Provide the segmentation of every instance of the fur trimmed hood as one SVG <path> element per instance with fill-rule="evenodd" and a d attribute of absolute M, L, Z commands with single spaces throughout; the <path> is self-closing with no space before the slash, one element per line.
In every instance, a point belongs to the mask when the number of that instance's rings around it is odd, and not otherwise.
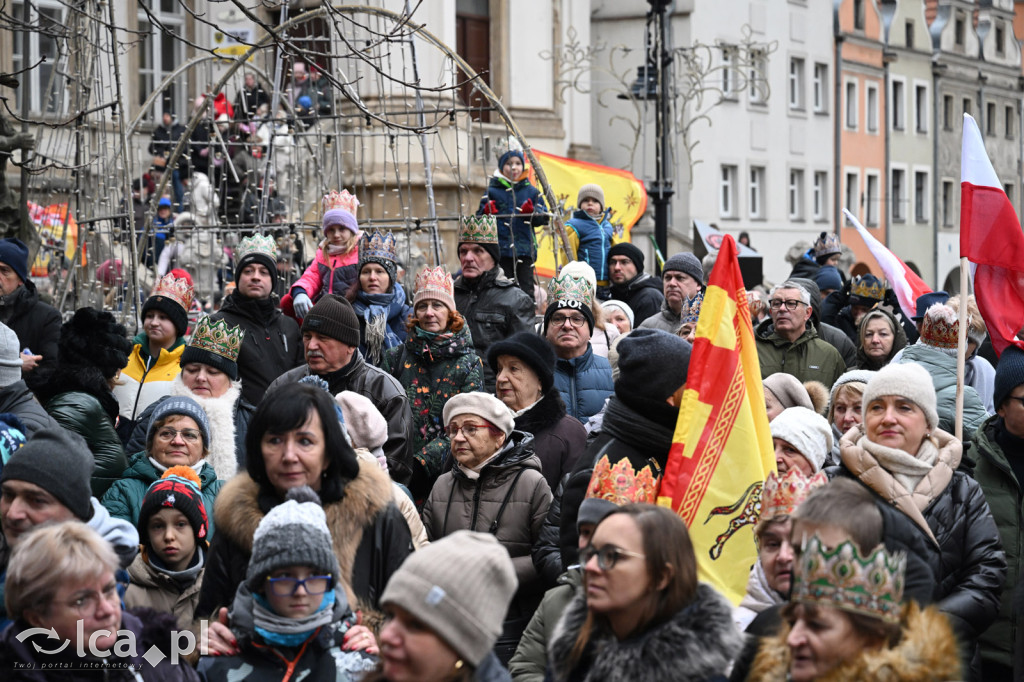
<path fill-rule="evenodd" d="M 595 631 L 572 678 L 588 682 L 635 682 L 639 680 L 699 680 L 724 675 L 743 644 L 742 635 L 733 624 L 730 604 L 709 585 L 700 584 L 694 601 L 666 622 L 649 629 L 638 636 L 619 642 L 611 634 Z M 556 682 L 568 679 L 571 671 L 564 670 L 577 637 L 587 617 L 585 594 L 581 593 L 573 598 L 555 629 L 549 648 L 549 660 Z"/>
<path fill-rule="evenodd" d="M 923 610 L 914 602 L 909 602 L 903 617 L 901 641 L 894 647 L 878 650 L 864 650 L 856 658 L 844 662 L 818 679 L 822 682 L 859 682 L 865 680 L 881 682 L 926 682 L 963 679 L 957 643 L 948 619 L 933 605 Z M 788 679 L 790 660 L 789 648 L 785 643 L 791 629 L 784 623 L 779 634 L 763 641 L 747 679 L 763 682 L 784 682 Z"/>
<path fill-rule="evenodd" d="M 210 445 L 206 459 L 216 472 L 219 478 L 226 481 L 234 477 L 238 468 L 238 461 L 236 456 L 235 407 L 241 393 L 241 380 L 234 380 L 224 395 L 216 398 L 208 398 L 197 396 L 183 384 L 180 373 L 171 380 L 169 395 L 188 397 L 197 402 L 207 415 L 210 423 Z"/>
<path fill-rule="evenodd" d="M 552 385 L 536 404 L 515 419 L 515 429 L 533 434 L 534 436 L 556 426 L 567 413 L 565 404 L 558 389 Z"/>

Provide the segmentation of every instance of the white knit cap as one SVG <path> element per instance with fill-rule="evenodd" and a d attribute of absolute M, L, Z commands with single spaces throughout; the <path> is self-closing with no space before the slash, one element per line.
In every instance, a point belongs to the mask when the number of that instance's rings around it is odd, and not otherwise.
<path fill-rule="evenodd" d="M 769 423 L 773 438 L 779 438 L 789 443 L 803 455 L 813 467 L 813 473 L 821 470 L 827 456 L 831 452 L 833 444 L 832 428 L 823 417 L 807 407 L 796 406 L 785 409 Z"/>
<path fill-rule="evenodd" d="M 620 310 L 625 314 L 629 321 L 631 330 L 635 325 L 635 320 L 633 311 L 629 305 L 622 301 L 611 299 L 602 302 L 601 305 L 602 309 L 606 311 L 610 308 L 614 308 Z"/>
<path fill-rule="evenodd" d="M 507 436 L 514 430 L 514 417 L 506 405 L 491 394 L 482 392 L 470 392 L 458 394 L 447 401 L 443 409 L 443 422 L 446 428 L 453 417 L 465 414 L 475 415 L 489 422 L 502 431 Z"/>
<path fill-rule="evenodd" d="M 865 416 L 870 401 L 883 396 L 899 396 L 912 402 L 922 409 L 925 415 L 929 429 L 934 429 L 938 426 L 937 399 L 932 378 L 928 371 L 920 365 L 909 361 L 901 364 L 889 364 L 877 372 L 868 383 L 862 399 L 862 411 Z"/>

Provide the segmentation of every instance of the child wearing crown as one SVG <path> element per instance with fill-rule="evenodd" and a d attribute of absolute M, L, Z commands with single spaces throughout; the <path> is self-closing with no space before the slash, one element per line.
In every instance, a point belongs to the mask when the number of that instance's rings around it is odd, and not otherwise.
<path fill-rule="evenodd" d="M 287 313 L 290 307 L 298 320 L 304 318 L 317 300 L 325 293 L 346 294 L 358 279 L 358 240 L 362 233 L 358 226 L 356 211 L 361 202 L 346 190 L 339 192 L 333 190 L 322 198 L 323 217 L 322 222 L 324 237 L 320 243 L 313 260 L 282 301 L 282 309 Z"/>
<path fill-rule="evenodd" d="M 497 148 L 498 168 L 490 180 L 486 194 L 481 199 L 477 215 L 487 214 L 495 216 L 498 226 L 500 257 L 499 263 L 507 277 L 515 280 L 520 288 L 533 300 L 534 294 L 534 263 L 536 256 L 534 227 L 548 224 L 547 206 L 540 191 L 530 183 L 525 167 L 525 158 L 521 147 L 515 138 L 510 137 L 507 145 Z"/>

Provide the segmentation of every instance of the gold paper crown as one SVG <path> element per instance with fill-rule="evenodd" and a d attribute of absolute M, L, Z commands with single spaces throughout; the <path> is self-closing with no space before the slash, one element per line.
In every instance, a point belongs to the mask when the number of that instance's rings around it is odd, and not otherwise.
<path fill-rule="evenodd" d="M 906 564 L 906 555 L 902 552 L 891 554 L 881 544 L 866 557 L 862 559 L 855 545 L 847 540 L 831 551 L 825 548 L 815 534 L 804 545 L 793 574 L 791 600 L 795 602 L 815 603 L 879 618 L 889 623 L 900 623 Z"/>
<path fill-rule="evenodd" d="M 657 462 L 651 459 L 637 472 L 628 458 L 619 459 L 613 466 L 610 462 L 608 455 L 604 455 L 595 465 L 585 498 L 596 498 L 606 500 L 620 506 L 630 503 L 649 503 L 653 505 L 656 501 L 662 472 Z"/>
<path fill-rule="evenodd" d="M 483 214 L 485 215 L 462 216 L 461 221 L 461 227 L 458 240 L 459 243 L 499 244 L 497 223 L 493 215 Z"/>
<path fill-rule="evenodd" d="M 687 309 L 681 319 L 681 324 L 686 324 L 690 323 L 695 324 L 698 322 L 701 306 L 703 301 L 703 291 L 699 291 L 694 297 L 687 302 Z"/>
<path fill-rule="evenodd" d="M 841 244 L 838 237 L 835 233 L 830 233 L 822 232 L 814 243 L 813 248 L 815 258 L 826 255 L 842 253 Z"/>
<path fill-rule="evenodd" d="M 808 478 L 797 468 L 791 468 L 782 478 L 775 472 L 770 472 L 764 483 L 761 494 L 761 500 L 760 521 L 770 521 L 780 516 L 791 515 L 794 511 L 808 496 L 812 490 L 824 486 L 828 481 L 827 475 L 820 471 Z"/>
<path fill-rule="evenodd" d="M 161 296 L 168 298 L 172 300 L 183 308 L 186 312 L 190 309 L 194 293 L 193 285 L 183 278 L 178 279 L 169 273 L 157 282 L 150 295 L 151 298 Z"/>
<path fill-rule="evenodd" d="M 500 161 L 501 157 L 510 151 L 517 151 L 521 153 L 523 152 L 523 148 L 518 139 L 514 136 L 510 135 L 497 141 L 494 146 L 494 151 L 496 160 Z"/>
<path fill-rule="evenodd" d="M 254 236 L 244 238 L 235 250 L 235 262 L 240 263 L 248 256 L 256 254 L 262 254 L 267 256 L 272 260 L 277 261 L 277 255 L 276 242 L 271 236 L 253 235 Z"/>
<path fill-rule="evenodd" d="M 375 230 L 371 236 L 364 232 L 358 243 L 358 256 L 360 264 L 374 260 L 385 260 L 397 263 L 397 241 L 390 230 L 385 234 Z"/>
<path fill-rule="evenodd" d="M 359 200 L 345 189 L 340 192 L 333 190 L 322 197 L 322 211 L 325 215 L 327 211 L 334 209 L 341 209 L 355 216 L 357 208 L 360 204 Z"/>
<path fill-rule="evenodd" d="M 430 267 L 428 266 L 417 275 L 415 282 L 415 291 L 419 299 L 420 292 L 434 292 L 444 294 L 450 297 L 453 296 L 453 280 L 452 275 L 448 272 L 444 266 Z"/>
<path fill-rule="evenodd" d="M 886 284 L 884 280 L 880 280 L 872 275 L 862 275 L 854 278 L 851 284 L 851 295 L 874 300 L 879 301 L 883 300 L 885 296 Z"/>
<path fill-rule="evenodd" d="M 577 302 L 581 307 L 592 308 L 594 293 L 590 283 L 583 274 L 574 274 L 566 268 L 550 281 L 549 292 L 551 300 L 557 302 Z M 560 307 L 576 307 L 563 305 Z"/>
<path fill-rule="evenodd" d="M 939 348 L 954 349 L 958 347 L 959 321 L 957 312 L 947 305 L 938 303 L 928 308 L 921 325 L 921 340 L 928 345 Z"/>
<path fill-rule="evenodd" d="M 189 347 L 205 350 L 225 358 L 236 363 L 237 359 L 245 333 L 241 326 L 229 327 L 224 320 L 213 321 L 209 316 L 204 316 L 198 322 L 188 343 Z"/>

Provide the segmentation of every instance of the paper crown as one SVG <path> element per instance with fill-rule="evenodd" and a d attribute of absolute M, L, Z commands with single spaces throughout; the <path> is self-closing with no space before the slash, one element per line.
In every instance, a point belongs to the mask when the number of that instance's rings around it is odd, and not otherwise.
<path fill-rule="evenodd" d="M 815 258 L 827 255 L 842 253 L 841 244 L 838 237 L 835 233 L 830 233 L 822 232 L 812 246 Z"/>
<path fill-rule="evenodd" d="M 391 230 L 385 234 L 375 230 L 371 236 L 364 232 L 358 243 L 358 256 L 360 264 L 376 260 L 398 261 L 396 240 Z"/>
<path fill-rule="evenodd" d="M 827 475 L 820 471 L 808 478 L 798 468 L 791 468 L 782 478 L 775 472 L 770 472 L 764 483 L 761 494 L 761 508 L 759 517 L 760 521 L 770 521 L 778 517 L 791 515 L 795 510 L 808 496 L 814 489 L 824 486 L 828 481 Z"/>
<path fill-rule="evenodd" d="M 157 283 L 150 294 L 150 298 L 161 296 L 172 300 L 179 305 L 187 312 L 191 306 L 194 294 L 193 285 L 183 278 L 176 278 L 169 273 L 162 278 Z"/>
<path fill-rule="evenodd" d="M 927 309 L 921 325 L 921 339 L 923 343 L 934 347 L 948 349 L 955 349 L 958 345 L 959 323 L 958 314 L 949 306 L 938 302 Z"/>
<path fill-rule="evenodd" d="M 338 209 L 343 210 L 355 216 L 357 208 L 360 204 L 359 200 L 353 195 L 344 189 L 340 192 L 333 190 L 322 197 L 322 211 L 325 215 L 329 210 Z"/>
<path fill-rule="evenodd" d="M 485 215 L 462 216 L 461 221 L 461 227 L 458 239 L 458 243 L 499 244 L 497 223 L 493 215 Z"/>
<path fill-rule="evenodd" d="M 886 283 L 871 275 L 862 275 L 854 278 L 851 284 L 850 294 L 864 299 L 870 299 L 876 301 L 880 301 L 884 299 L 886 287 Z"/>
<path fill-rule="evenodd" d="M 681 319 L 681 324 L 687 324 L 689 323 L 696 324 L 698 320 L 703 300 L 703 291 L 699 291 L 694 297 L 687 302 L 687 308 Z"/>
<path fill-rule="evenodd" d="M 417 275 L 415 282 L 415 291 L 417 298 L 421 298 L 420 293 L 433 292 L 439 294 L 444 294 L 449 297 L 453 297 L 453 280 L 452 275 L 448 272 L 444 266 L 430 267 L 428 266 Z"/>
<path fill-rule="evenodd" d="M 628 458 L 619 459 L 613 466 L 609 460 L 608 455 L 603 455 L 595 466 L 585 498 L 595 498 L 609 501 L 619 506 L 631 503 L 644 503 L 655 504 L 662 474 L 660 466 L 652 458 L 637 472 Z"/>
<path fill-rule="evenodd" d="M 571 270 L 567 267 L 550 281 L 549 288 L 550 301 L 559 302 L 575 302 L 586 308 L 591 308 L 593 303 L 594 290 L 584 274 Z M 567 306 L 563 304 L 559 307 L 578 307 L 574 305 Z"/>
<path fill-rule="evenodd" d="M 277 258 L 277 249 L 275 240 L 270 236 L 254 235 L 253 236 L 244 238 L 235 250 L 235 259 L 237 264 L 241 262 L 248 256 L 259 254 L 264 255 L 275 261 Z"/>
<path fill-rule="evenodd" d="M 900 623 L 906 564 L 906 556 L 902 552 L 891 554 L 881 545 L 863 559 L 855 545 L 847 540 L 831 551 L 825 548 L 815 534 L 804 543 L 801 556 L 796 563 L 792 580 L 791 601 L 815 603 L 878 618 L 890 623 Z"/>
<path fill-rule="evenodd" d="M 224 320 L 213 321 L 209 316 L 205 316 L 198 321 L 188 344 L 191 347 L 208 351 L 236 363 L 245 333 L 241 326 L 229 327 Z"/>
<path fill-rule="evenodd" d="M 523 148 L 518 139 L 514 136 L 509 136 L 497 141 L 494 146 L 494 152 L 496 160 L 500 161 L 503 156 L 510 151 L 515 152 L 523 153 Z"/>

